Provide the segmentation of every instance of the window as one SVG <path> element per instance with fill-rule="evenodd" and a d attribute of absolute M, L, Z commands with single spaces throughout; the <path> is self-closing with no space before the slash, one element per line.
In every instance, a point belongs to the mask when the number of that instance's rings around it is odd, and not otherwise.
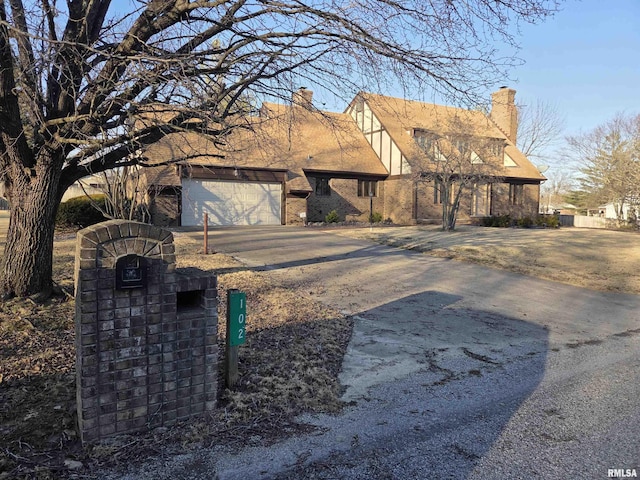
<path fill-rule="evenodd" d="M 437 180 L 434 180 L 433 191 L 434 191 L 433 202 L 435 204 L 442 204 L 442 194 L 443 186 L 441 182 Z"/>
<path fill-rule="evenodd" d="M 490 207 L 490 185 L 484 184 L 476 184 L 473 189 L 472 204 L 472 216 L 485 216 L 489 215 Z"/>
<path fill-rule="evenodd" d="M 509 195 L 511 205 L 524 205 L 524 184 L 510 184 L 510 190 Z"/>
<path fill-rule="evenodd" d="M 329 184 L 330 178 L 326 177 L 316 177 L 315 182 L 315 194 L 318 196 L 329 196 L 331 191 L 330 185 Z"/>
<path fill-rule="evenodd" d="M 482 164 L 484 163 L 481 157 L 477 155 L 474 151 L 471 151 L 471 156 L 470 154 L 471 160 L 470 158 L 471 164 Z"/>
<path fill-rule="evenodd" d="M 470 147 L 470 145 L 468 139 L 464 137 L 450 137 L 450 140 L 453 145 L 460 154 L 465 155 L 466 155 Z"/>
<path fill-rule="evenodd" d="M 436 144 L 436 138 L 435 134 L 426 131 L 414 130 L 414 136 L 415 140 L 419 147 L 423 150 L 428 154 L 433 155 L 435 150 Z"/>
<path fill-rule="evenodd" d="M 371 196 L 376 197 L 378 196 L 378 182 L 375 180 L 358 180 L 358 191 L 357 195 L 360 197 L 367 197 Z M 372 193 L 372 195 L 369 194 Z"/>
<path fill-rule="evenodd" d="M 498 158 L 502 158 L 504 153 L 504 141 L 500 139 L 495 139 L 490 141 L 489 148 L 491 154 Z"/>

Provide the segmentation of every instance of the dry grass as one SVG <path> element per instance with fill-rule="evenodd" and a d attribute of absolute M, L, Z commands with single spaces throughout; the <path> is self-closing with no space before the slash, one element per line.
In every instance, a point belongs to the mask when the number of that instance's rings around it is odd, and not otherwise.
<path fill-rule="evenodd" d="M 430 255 L 466 261 L 569 284 L 599 290 L 640 294 L 640 233 L 634 232 L 570 228 L 556 229 L 534 229 L 492 228 L 461 226 L 454 232 L 444 232 L 435 226 L 413 226 L 409 227 L 376 227 L 370 232 L 368 228 L 352 229 L 336 229 L 335 233 L 417 251 Z"/>
<path fill-rule="evenodd" d="M 352 321 L 334 310 L 310 300 L 301 293 L 272 286 L 266 273 L 250 271 L 230 257 L 218 254 L 204 256 L 199 252 L 201 247 L 185 235 L 176 234 L 178 267 L 194 266 L 218 273 L 219 291 L 223 297 L 227 288 L 237 288 L 247 293 L 248 307 L 247 342 L 240 349 L 240 379 L 235 391 L 224 390 L 221 375 L 219 408 L 203 418 L 167 429 L 158 429 L 145 435 L 120 437 L 116 441 L 90 448 L 82 448 L 75 433 L 75 368 L 73 300 L 54 299 L 45 306 L 17 300 L 0 304 L 0 439 L 0 478 L 58 478 L 73 475 L 63 464 L 66 459 L 80 460 L 84 464 L 83 475 L 96 466 L 125 464 L 157 453 L 157 446 L 178 451 L 202 443 L 264 442 L 307 427 L 295 423 L 295 416 L 306 411 L 338 412 L 342 407 L 341 390 L 337 377 L 352 328 Z M 63 239 L 56 242 L 54 261 L 54 277 L 63 290 L 72 291 L 74 239 Z M 220 298 L 219 343 L 223 346 L 225 323 L 225 300 Z"/>

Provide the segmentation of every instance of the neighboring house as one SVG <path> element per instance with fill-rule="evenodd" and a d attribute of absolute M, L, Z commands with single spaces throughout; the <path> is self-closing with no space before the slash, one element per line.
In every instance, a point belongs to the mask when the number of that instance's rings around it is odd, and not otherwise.
<path fill-rule="evenodd" d="M 560 203 L 553 203 L 550 202 L 542 204 L 541 202 L 539 214 L 554 214 L 571 215 L 575 215 L 579 208 L 572 204 L 559 202 Z"/>
<path fill-rule="evenodd" d="M 620 203 L 616 204 L 612 202 L 604 205 L 599 206 L 598 211 L 600 216 L 609 219 L 617 220 L 618 218 L 617 212 L 620 210 Z M 638 218 L 638 202 L 625 202 L 622 207 L 622 220 L 629 221 L 630 217 L 634 220 Z"/>
<path fill-rule="evenodd" d="M 437 153 L 442 158 L 459 146 L 460 136 L 450 130 L 450 118 L 463 119 L 470 129 L 464 136 L 488 139 L 492 147 L 492 155 L 474 154 L 472 163 L 491 163 L 496 165 L 494 180 L 477 184 L 461 203 L 460 220 L 468 220 L 475 216 L 500 215 L 535 215 L 538 210 L 540 182 L 545 179 L 515 146 L 517 114 L 514 102 L 515 91 L 504 88 L 493 94 L 491 114 L 363 93 L 357 95 L 344 113 L 323 112 L 311 109 L 312 92 L 302 89 L 295 93 L 291 106 L 264 103 L 259 116 L 248 120 L 248 128 L 237 129 L 226 138 L 223 146 L 195 133 L 174 133 L 147 148 L 144 153 L 147 162 L 165 165 L 143 169 L 143 189 L 154 223 L 164 225 L 201 226 L 205 212 L 211 225 L 291 224 L 323 220 L 327 213 L 335 209 L 343 220 L 367 221 L 372 203 L 374 211 L 397 223 L 406 224 L 439 220 L 442 213 L 437 183 L 424 173 L 429 168 L 420 158 L 418 144 L 425 145 L 433 135 L 450 138 L 451 149 Z"/>
<path fill-rule="evenodd" d="M 95 195 L 102 194 L 105 180 L 103 174 L 95 174 L 80 180 L 71 185 L 64 193 L 61 201 L 64 202 L 72 198 L 81 197 L 88 195 Z"/>

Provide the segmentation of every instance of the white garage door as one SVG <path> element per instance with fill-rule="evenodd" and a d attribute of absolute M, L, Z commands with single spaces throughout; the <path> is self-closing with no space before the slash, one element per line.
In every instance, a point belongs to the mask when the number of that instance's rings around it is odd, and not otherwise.
<path fill-rule="evenodd" d="M 204 213 L 208 214 L 209 224 L 216 225 L 281 225 L 281 183 L 256 183 L 231 181 L 184 179 L 182 190 L 182 226 L 195 226 L 203 224 Z"/>

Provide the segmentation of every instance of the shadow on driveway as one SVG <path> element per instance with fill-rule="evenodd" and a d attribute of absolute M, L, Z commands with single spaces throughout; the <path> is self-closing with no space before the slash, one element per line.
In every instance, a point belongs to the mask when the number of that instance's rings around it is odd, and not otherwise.
<path fill-rule="evenodd" d="M 409 296 L 364 312 L 357 318 L 353 337 L 343 364 L 341 380 L 347 387 L 345 399 L 354 401 L 354 406 L 338 417 L 321 417 L 311 421 L 327 433 L 308 439 L 314 443 L 313 453 L 306 464 L 272 476 L 278 465 L 261 464 L 261 468 L 274 469 L 265 478 L 293 479 L 302 478 L 326 479 L 339 478 L 469 478 L 481 460 L 491 449 L 513 416 L 536 389 L 544 377 L 548 348 L 548 331 L 544 327 L 496 313 L 456 306 L 461 297 L 435 291 Z M 290 458 L 275 457 L 283 464 L 294 465 L 297 445 L 278 445 L 278 452 L 292 451 Z M 242 477 L 235 472 L 220 478 L 231 479 Z"/>

